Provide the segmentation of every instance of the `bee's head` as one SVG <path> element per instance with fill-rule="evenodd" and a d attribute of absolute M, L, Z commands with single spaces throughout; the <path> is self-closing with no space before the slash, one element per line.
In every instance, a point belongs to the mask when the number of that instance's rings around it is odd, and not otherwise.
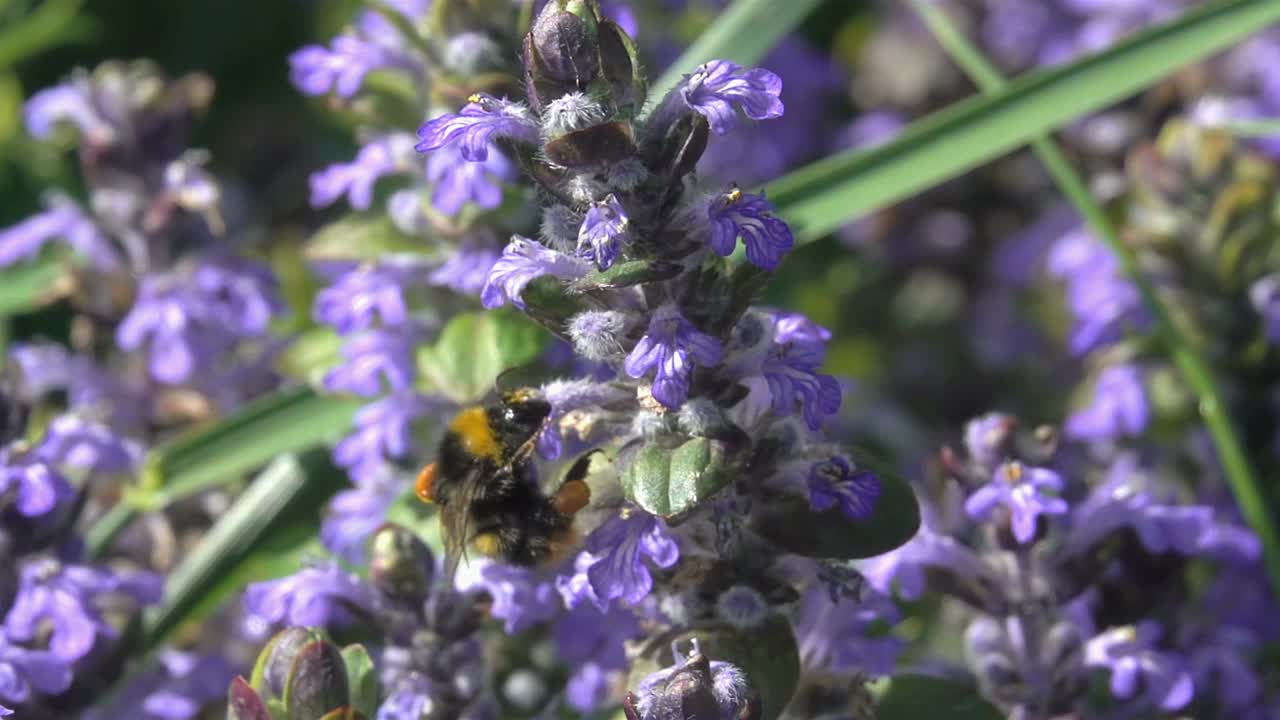
<path fill-rule="evenodd" d="M 510 439 L 522 438 L 526 439 L 538 431 L 542 424 L 551 413 L 551 405 L 532 389 L 519 389 L 502 394 L 498 421 L 500 432 Z"/>

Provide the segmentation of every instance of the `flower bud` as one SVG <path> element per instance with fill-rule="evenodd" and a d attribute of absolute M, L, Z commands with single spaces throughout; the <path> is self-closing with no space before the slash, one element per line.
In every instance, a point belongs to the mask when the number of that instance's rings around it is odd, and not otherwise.
<path fill-rule="evenodd" d="M 530 48 L 534 54 L 533 71 L 539 74 L 539 79 L 548 80 L 580 90 L 585 89 L 597 72 L 594 18 L 586 18 L 560 8 L 561 3 L 551 2 L 546 5 L 534 24 L 530 36 L 531 43 Z"/>
<path fill-rule="evenodd" d="M 430 590 L 434 574 L 435 562 L 431 551 L 419 538 L 406 528 L 392 524 L 386 524 L 376 532 L 371 543 L 369 574 L 372 584 L 382 593 L 395 600 L 411 603 L 420 603 L 426 598 Z"/>
<path fill-rule="evenodd" d="M 308 643 L 323 639 L 324 635 L 317 630 L 300 627 L 292 627 L 279 632 L 268 641 L 259 655 L 253 674 L 253 686 L 267 701 L 283 698 L 289 675 L 296 657 L 301 648 Z"/>
<path fill-rule="evenodd" d="M 553 0 L 546 4 L 523 41 L 522 54 L 527 95 L 532 108 L 539 113 L 549 101 L 568 93 L 584 91 L 599 72 L 599 53 L 597 45 L 597 20 L 599 13 L 593 0 Z"/>
<path fill-rule="evenodd" d="M 295 658 L 286 685 L 284 698 L 287 717 L 291 720 L 310 720 L 324 717 L 333 711 L 345 708 L 351 703 L 345 664 L 338 648 L 328 640 L 315 640 L 301 647 Z"/>
<path fill-rule="evenodd" d="M 244 678 L 237 676 L 231 683 L 228 694 L 227 720 L 271 720 L 271 716 L 265 703 Z"/>
<path fill-rule="evenodd" d="M 648 711 L 643 720 L 693 720 L 697 718 L 720 718 L 719 706 L 714 695 L 709 659 L 695 651 L 686 662 L 672 673 L 662 688 L 655 693 Z M 633 708 L 627 719 L 632 719 Z"/>

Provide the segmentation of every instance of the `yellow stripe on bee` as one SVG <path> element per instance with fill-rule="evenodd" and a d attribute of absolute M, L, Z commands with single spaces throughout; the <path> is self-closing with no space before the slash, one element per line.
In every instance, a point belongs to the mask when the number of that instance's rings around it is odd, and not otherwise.
<path fill-rule="evenodd" d="M 455 418 L 450 426 L 450 430 L 458 435 L 462 442 L 465 450 L 471 455 L 491 459 L 497 462 L 500 458 L 500 450 L 498 441 L 489 422 L 486 411 L 483 407 L 476 407 L 463 410 Z"/>
<path fill-rule="evenodd" d="M 500 544 L 498 535 L 496 533 L 488 532 L 477 535 L 472 542 L 472 547 L 479 553 L 484 556 L 493 557 L 497 556 L 500 550 Z"/>

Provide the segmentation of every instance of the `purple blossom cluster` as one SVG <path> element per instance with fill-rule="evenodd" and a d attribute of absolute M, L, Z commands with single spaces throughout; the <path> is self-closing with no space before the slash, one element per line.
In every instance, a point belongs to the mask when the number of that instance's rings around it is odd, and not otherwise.
<path fill-rule="evenodd" d="M 41 303 L 62 302 L 69 309 L 73 327 L 65 343 L 37 338 L 14 344 L 7 352 L 13 383 L 4 389 L 5 413 L 21 410 L 21 418 L 5 426 L 0 463 L 0 697 L 0 713 L 26 718 L 79 717 L 113 683 L 131 677 L 141 609 L 160 600 L 165 562 L 155 540 L 174 531 L 166 510 L 145 513 L 147 520 L 93 539 L 89 531 L 141 472 L 146 451 L 178 430 L 230 411 L 278 384 L 272 365 L 279 344 L 269 331 L 284 309 L 273 273 L 254 257 L 243 218 L 224 209 L 223 186 L 210 170 L 208 152 L 187 147 L 188 134 L 211 100 L 210 78 L 194 74 L 171 80 L 150 62 L 105 62 L 92 71 L 77 70 L 62 84 L 34 93 L 23 108 L 26 128 L 33 139 L 75 148 L 84 195 L 50 191 L 42 212 L 0 231 L 0 265 L 17 269 L 41 262 L 59 270 Z M 212 654 L 186 655 L 168 648 L 147 683 L 127 682 L 136 693 L 121 696 L 117 707 L 132 716 L 186 720 L 225 694 L 226 674 L 191 678 L 193 663 L 227 664 L 220 648 Z"/>
<path fill-rule="evenodd" d="M 1233 509 L 1184 503 L 1161 465 L 1130 451 L 1101 462 L 1084 458 L 1074 446 L 1060 446 L 1053 429 L 1043 428 L 1024 438 L 1012 417 L 994 412 L 969 422 L 965 434 L 966 458 L 944 451 L 945 484 L 926 501 L 926 524 L 909 544 L 861 565 L 868 582 L 879 591 L 911 600 L 939 592 L 966 619 L 966 665 L 986 697 L 1017 718 L 1106 711 L 1120 718 L 1177 710 L 1198 717 L 1229 717 L 1263 706 L 1260 678 L 1238 652 L 1270 642 L 1264 625 L 1244 630 L 1230 603 L 1220 604 L 1220 582 L 1266 589 L 1259 579 L 1241 584 L 1240 574 L 1259 571 L 1259 540 L 1232 519 Z M 1201 589 L 1184 585 L 1181 569 L 1196 558 L 1219 565 L 1218 579 Z M 1105 672 L 1111 699 L 1103 701 L 1088 692 L 1091 672 Z M 1221 637 L 1240 644 L 1227 651 L 1198 639 Z M 1136 596 L 1124 592 L 1124 587 L 1141 587 Z"/>
<path fill-rule="evenodd" d="M 335 264 L 332 284 L 316 297 L 315 318 L 341 336 L 342 362 L 323 377 L 325 389 L 374 399 L 356 415 L 356 430 L 334 452 L 357 486 L 335 498 L 322 535 L 328 549 L 349 562 L 368 557 L 368 581 L 329 561 L 247 590 L 245 607 L 272 624 L 335 628 L 374 627 L 387 646 L 377 658 L 385 690 L 378 717 L 402 717 L 445 702 L 461 717 L 487 717 L 498 700 L 530 710 L 548 706 L 555 691 L 497 682 L 479 650 L 486 627 L 475 615 L 452 631 L 436 625 L 462 616 L 433 605 L 481 605 L 504 632 L 549 645 L 564 668 L 562 702 L 578 713 L 619 705 L 638 642 L 691 633 L 669 667 L 640 683 L 628 709 L 639 717 L 667 720 L 671 695 L 692 675 L 721 718 L 754 717 L 783 698 L 761 698 L 749 680 L 752 669 L 698 650 L 699 637 L 715 646 L 716 627 L 747 635 L 767 627 L 811 670 L 850 679 L 889 670 L 900 643 L 869 636 L 900 617 L 883 596 L 874 597 L 848 562 L 795 558 L 756 527 L 769 521 L 752 509 L 794 502 L 795 512 L 848 527 L 867 523 L 880 507 L 883 480 L 822 434 L 841 405 L 842 387 L 822 369 L 831 332 L 802 316 L 751 306 L 752 295 L 795 244 L 791 231 L 763 194 L 730 186 L 704 191 L 692 175 L 704 148 L 754 122 L 783 116 L 782 79 L 773 72 L 718 59 L 701 65 L 647 113 L 631 38 L 593 3 L 552 2 L 540 11 L 523 46 L 523 91 L 475 92 L 443 115 L 430 91 L 421 104 L 435 115 L 417 131 L 419 173 L 401 138 L 383 134 L 350 165 L 331 168 L 313 176 L 313 198 L 328 200 L 348 194 L 357 210 L 371 209 L 373 182 L 394 173 L 412 184 L 386 203 L 396 229 L 446 257 L 479 233 L 503 232 L 505 219 L 487 185 L 515 180 L 507 171 L 523 167 L 528 185 L 503 186 L 502 192 L 541 199 L 540 231 L 514 234 L 475 289 L 484 308 L 515 307 L 568 343 L 585 371 L 536 388 L 552 409 L 536 445 L 546 461 L 601 449 L 608 469 L 590 474 L 593 501 L 581 518 L 581 545 L 544 566 L 526 567 L 473 557 L 463 563 L 452 587 L 442 581 L 407 602 L 392 587 L 382 521 L 405 487 L 397 462 L 413 453 L 414 424 L 437 400 L 419 389 L 414 351 L 445 320 L 431 280 L 446 268 L 388 255 Z M 630 485 L 674 482 L 639 459 L 681 445 L 706 448 L 712 458 L 689 470 L 723 479 L 678 511 L 653 508 Z M 413 223 L 396 213 L 425 199 Z M 842 640 L 838 649 L 820 649 L 834 630 Z M 858 621 L 847 621 L 844 607 L 858 607 Z M 406 49 L 443 39 L 425 35 Z M 462 208 L 461 197 L 475 201 L 478 213 Z M 681 567 L 702 568 L 680 581 Z"/>
<path fill-rule="evenodd" d="M 112 659 L 119 651 L 127 628 L 124 621 L 160 598 L 162 578 L 146 570 L 110 567 L 86 557 L 77 524 L 92 484 L 134 472 L 140 460 L 140 447 L 102 425 L 70 413 L 51 420 L 37 441 L 28 441 L 23 389 L 10 382 L 3 399 L 5 407 L 16 412 L 6 425 L 0 457 L 0 574 L 5 591 L 0 600 L 0 715 L 40 718 L 55 717 L 53 707 L 82 708 L 93 702 L 98 679 L 116 671 Z M 119 610 L 108 614 L 110 605 Z"/>

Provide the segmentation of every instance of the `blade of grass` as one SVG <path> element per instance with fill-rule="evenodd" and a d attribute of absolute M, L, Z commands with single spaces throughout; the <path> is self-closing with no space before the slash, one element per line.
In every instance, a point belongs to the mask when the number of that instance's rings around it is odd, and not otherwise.
<path fill-rule="evenodd" d="M 157 509 L 211 487 L 238 480 L 247 472 L 282 454 L 302 451 L 339 436 L 350 428 L 358 402 L 350 399 L 316 394 L 309 386 L 283 390 L 255 401 L 233 415 L 169 442 L 151 451 L 145 461 L 139 486 L 131 491 L 122 504 L 127 510 L 109 512 L 92 527 L 87 536 L 90 556 L 97 556 L 106 548 L 119 530 L 126 526 L 136 511 Z"/>
<path fill-rule="evenodd" d="M 1225 409 L 1221 394 L 1208 364 L 1174 322 L 1156 293 L 1153 285 L 1140 268 L 1135 253 L 1123 243 L 1105 211 L 1093 198 L 1083 180 L 1054 141 L 1047 134 L 1032 137 L 1031 146 L 1058 186 L 1080 213 L 1089 227 L 1118 259 L 1125 275 L 1137 288 L 1155 323 L 1155 330 L 1184 379 L 1197 396 L 1199 411 L 1210 433 L 1237 503 L 1249 524 L 1262 542 L 1267 570 L 1274 591 L 1280 594 L 1280 539 L 1253 470 Z M 951 22 L 943 10 L 928 0 L 912 0 L 915 10 L 951 57 L 984 93 L 997 93 L 1007 86 L 1003 77 Z"/>
<path fill-rule="evenodd" d="M 196 548 L 169 574 L 164 596 L 159 605 L 149 612 L 144 621 L 144 648 L 155 649 L 175 629 L 186 623 L 199 621 L 247 583 L 264 580 L 296 569 L 298 558 L 290 550 L 309 545 L 318 531 L 320 511 L 329 498 L 342 487 L 344 474 L 331 464 L 325 451 L 315 450 L 301 456 L 281 455 L 262 471 L 226 513 L 222 515 Z M 287 568 L 262 561 L 273 557 L 279 559 L 287 558 Z"/>
<path fill-rule="evenodd" d="M 655 103 L 679 83 L 683 75 L 692 72 L 698 65 L 713 59 L 728 59 L 743 65 L 753 65 L 762 59 L 780 40 L 806 17 L 822 0 L 737 0 L 730 7 L 718 15 L 709 28 L 673 62 L 650 88 L 649 96 Z"/>
<path fill-rule="evenodd" d="M 68 269 L 66 260 L 55 253 L 47 253 L 33 261 L 11 266 L 0 271 L 0 317 L 26 312 L 38 308 L 56 294 L 54 289 Z"/>
<path fill-rule="evenodd" d="M 1032 138 L 1058 128 L 1077 117 L 1127 97 L 1185 65 L 1212 54 L 1273 23 L 1280 22 L 1280 3 L 1275 0 L 1216 0 L 1163 25 L 1142 32 L 1104 52 L 1009 82 L 1000 92 L 963 101 L 912 124 L 893 141 L 869 150 L 844 152 L 802 168 L 768 184 L 770 198 L 801 241 L 811 241 L 868 212 L 887 206 L 1026 144 Z"/>

